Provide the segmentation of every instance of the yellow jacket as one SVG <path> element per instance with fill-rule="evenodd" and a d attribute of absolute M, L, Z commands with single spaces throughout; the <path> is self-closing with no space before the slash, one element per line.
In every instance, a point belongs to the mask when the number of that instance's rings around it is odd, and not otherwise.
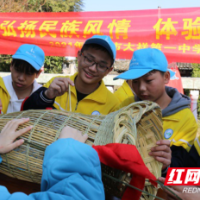
<path fill-rule="evenodd" d="M 171 115 L 164 117 L 162 117 L 163 123 L 163 130 L 164 138 L 170 140 L 171 142 L 170 146 L 171 145 L 180 146 L 184 147 L 188 152 L 194 143 L 195 137 L 196 139 L 197 129 L 197 124 L 192 112 L 189 108 L 185 108 L 185 109 L 179 111 Z M 136 101 L 133 99 L 135 98 L 131 97 L 122 102 L 118 108 L 119 109 L 128 105 Z"/>
<path fill-rule="evenodd" d="M 97 115 L 101 114 L 105 115 L 116 110 L 120 103 L 118 99 L 106 88 L 103 81 L 101 81 L 101 83 L 99 87 L 94 92 L 90 94 L 80 101 L 78 103 L 77 99 L 77 95 L 75 87 L 71 86 L 70 85 L 71 95 L 71 111 L 74 112 L 83 113 L 81 114 Z M 65 92 L 62 96 L 58 96 L 55 100 L 54 107 L 59 110 L 65 110 L 69 111 L 70 109 L 70 104 L 69 99 L 68 92 Z M 43 86 L 48 88 L 54 79 L 56 77 L 54 77 Z M 74 82 L 74 80 L 77 75 L 77 73 L 69 77 L 65 76 L 69 78 Z"/>
<path fill-rule="evenodd" d="M 2 77 L 0 77 L 0 97 L 2 104 L 2 109 L 1 113 L 3 114 L 3 113 L 5 114 L 7 112 L 8 104 L 9 106 L 10 96 L 6 88 Z"/>
<path fill-rule="evenodd" d="M 130 97 L 133 97 L 134 96 L 132 91 L 130 87 L 126 81 L 125 80 L 121 87 L 117 89 L 114 93 L 114 95 L 118 98 L 120 102 L 122 102 L 126 99 Z"/>
<path fill-rule="evenodd" d="M 189 151 L 193 144 L 196 137 L 198 127 L 195 119 L 193 114 L 189 108 L 186 108 L 172 115 L 165 117 L 161 118 L 163 119 L 163 131 L 165 139 L 169 139 L 171 141 L 171 145 L 180 146 L 184 147 L 187 151 Z"/>

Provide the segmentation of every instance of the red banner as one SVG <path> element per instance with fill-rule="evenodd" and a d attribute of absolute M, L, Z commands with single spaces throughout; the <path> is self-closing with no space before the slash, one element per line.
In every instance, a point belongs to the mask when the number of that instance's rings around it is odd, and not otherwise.
<path fill-rule="evenodd" d="M 0 54 L 13 54 L 19 46 L 24 43 L 35 44 L 39 46 L 44 50 L 46 55 L 57 56 L 76 56 L 78 51 L 81 47 L 86 39 L 96 34 L 100 34 L 109 35 L 115 43 L 117 48 L 117 58 L 124 59 L 131 59 L 134 50 L 150 47 L 157 48 L 163 51 L 167 57 L 169 62 L 183 62 L 200 63 L 200 8 L 182 8 L 180 9 L 160 9 L 152 10 L 130 11 L 91 12 L 50 13 L 0 13 Z"/>

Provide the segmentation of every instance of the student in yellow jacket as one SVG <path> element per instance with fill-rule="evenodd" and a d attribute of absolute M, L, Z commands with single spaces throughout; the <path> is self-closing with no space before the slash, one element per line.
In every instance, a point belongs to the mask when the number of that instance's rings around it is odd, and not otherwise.
<path fill-rule="evenodd" d="M 107 114 L 114 111 L 119 104 L 119 100 L 107 89 L 102 80 L 104 76 L 105 76 L 112 70 L 112 66 L 116 56 L 116 49 L 114 44 L 109 36 L 100 36 L 96 35 L 86 41 L 82 48 L 78 53 L 78 73 L 77 73 L 70 77 L 57 77 L 52 79 L 48 82 L 41 88 L 34 93 L 24 102 L 22 110 L 31 109 L 44 109 L 48 107 L 54 107 L 57 109 L 70 111 L 70 104 L 71 106 L 71 111 L 86 114 L 94 115 Z M 68 90 L 69 92 L 69 86 L 70 84 L 71 96 L 71 102 L 70 100 Z"/>
<path fill-rule="evenodd" d="M 172 167 L 200 167 L 200 136 L 196 138 L 193 145 L 190 150 L 188 154 L 187 153 L 185 157 L 184 155 L 184 158 L 180 159 L 178 163 L 180 165 L 176 166 L 172 165 Z"/>
<path fill-rule="evenodd" d="M 169 81 L 174 75 L 172 71 L 167 69 L 168 64 L 165 56 L 160 50 L 148 48 L 135 51 L 132 59 L 130 63 L 129 70 L 114 78 L 116 79 L 121 78 L 121 79 L 132 80 L 132 88 L 136 95 L 135 99 L 131 97 L 125 100 L 119 107 L 120 108 L 126 106 L 135 101 L 148 100 L 155 102 L 161 107 L 162 111 L 163 126 L 163 130 L 164 138 L 170 141 L 170 143 L 172 154 L 172 158 L 171 162 L 173 166 L 178 166 L 178 163 L 190 149 L 194 142 L 196 136 L 197 130 L 197 124 L 195 119 L 190 109 L 190 101 L 189 97 L 179 93 L 177 89 L 165 86 Z M 170 159 L 169 150 L 166 143 L 162 148 L 160 143 L 160 147 L 154 147 L 150 155 L 154 156 L 157 160 L 161 162 L 166 166 L 170 164 L 169 159 Z"/>
<path fill-rule="evenodd" d="M 12 57 L 13 58 L 10 67 L 11 74 L 4 77 L 0 77 L 0 97 L 2 105 L 1 113 L 10 113 L 20 111 L 21 106 L 24 99 L 30 95 L 39 88 L 42 86 L 36 82 L 35 78 L 38 78 L 41 72 L 41 67 L 43 66 L 45 57 L 43 50 L 35 45 L 25 44 L 20 46 L 16 52 Z"/>
<path fill-rule="evenodd" d="M 190 153 L 185 154 L 183 158 L 179 160 L 178 165 L 174 166 L 173 165 L 170 167 L 188 167 L 199 168 L 200 166 L 200 135 L 199 137 L 195 139 L 194 144 L 191 148 L 189 152 Z M 177 195 L 183 200 L 190 200 L 199 199 L 199 194 L 198 192 L 193 194 L 189 193 L 184 193 L 183 191 L 185 187 L 186 186 L 170 186 L 170 189 Z M 178 200 L 178 198 L 177 198 L 171 194 L 168 190 L 165 190 L 165 191 L 167 195 L 166 199 L 169 200 Z M 196 191 L 200 189 L 199 188 L 194 186 L 190 186 L 192 187 L 191 189 Z M 159 179 L 164 185 L 165 179 L 160 177 Z"/>
<path fill-rule="evenodd" d="M 114 95 L 118 98 L 120 102 L 122 102 L 126 99 L 130 97 L 133 97 L 134 95 L 132 90 L 127 81 L 125 80 L 121 87 L 118 88 L 114 93 Z"/>

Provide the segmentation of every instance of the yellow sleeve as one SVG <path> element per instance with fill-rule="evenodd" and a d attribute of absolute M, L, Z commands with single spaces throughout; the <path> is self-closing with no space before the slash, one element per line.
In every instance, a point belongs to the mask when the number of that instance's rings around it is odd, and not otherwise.
<path fill-rule="evenodd" d="M 120 102 L 122 102 L 124 98 L 122 94 L 121 95 L 122 91 L 121 92 L 122 88 L 121 87 L 119 88 L 113 93 L 117 99 L 119 99 Z"/>
<path fill-rule="evenodd" d="M 120 100 L 119 102 L 118 98 L 115 104 L 112 109 L 111 109 L 109 113 L 117 111 L 120 104 Z"/>
<path fill-rule="evenodd" d="M 127 106 L 130 105 L 130 104 L 135 102 L 134 96 L 132 97 L 130 97 L 126 99 L 121 103 L 117 106 L 115 111 Z"/>
<path fill-rule="evenodd" d="M 126 99 L 130 97 L 133 97 L 134 95 L 130 87 L 126 81 L 124 81 L 123 85 L 117 89 L 114 93 L 114 94 L 119 100 L 121 104 L 125 99 Z"/>

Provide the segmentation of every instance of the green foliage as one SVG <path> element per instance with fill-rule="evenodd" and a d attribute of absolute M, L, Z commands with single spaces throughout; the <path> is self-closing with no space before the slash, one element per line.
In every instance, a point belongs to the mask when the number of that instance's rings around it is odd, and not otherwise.
<path fill-rule="evenodd" d="M 184 89 L 184 94 L 189 97 L 190 95 L 190 90 L 188 89 Z"/>
<path fill-rule="evenodd" d="M 81 11 L 83 7 L 83 1 L 81 0 L 8 0 L 0 0 L 0 12 L 66 12 L 71 11 L 69 12 L 77 11 Z M 45 61 L 44 67 L 46 73 L 62 73 L 62 64 L 64 60 L 64 57 L 52 57 L 46 56 Z M 10 55 L 0 55 L 0 71 L 5 71 L 3 72 L 9 71 L 9 67 L 12 59 Z"/>
<path fill-rule="evenodd" d="M 193 64 L 193 68 L 192 77 L 200 77 L 200 64 Z"/>
<path fill-rule="evenodd" d="M 62 57 L 46 56 L 45 59 L 44 69 L 46 73 L 62 73 L 62 65 L 64 61 L 65 63 L 65 59 L 66 58 Z M 0 71 L 3 72 L 9 72 L 10 70 L 10 65 L 12 60 L 12 56 L 10 55 L 0 55 Z"/>
<path fill-rule="evenodd" d="M 9 72 L 10 70 L 10 64 L 12 59 L 11 55 L 0 55 L 0 71 L 3 72 Z"/>
<path fill-rule="evenodd" d="M 64 61 L 64 57 L 48 56 L 46 56 L 45 59 L 45 63 L 44 67 L 45 73 L 60 73 L 61 75 L 62 71 L 62 65 Z"/>
<path fill-rule="evenodd" d="M 27 5 L 26 10 L 29 10 L 29 12 L 39 11 L 40 12 L 63 12 L 74 11 L 74 6 L 80 2 L 79 0 L 29 0 Z"/>
<path fill-rule="evenodd" d="M 80 12 L 78 11 L 83 11 L 83 9 L 84 5 L 82 0 L 75 0 L 75 1 L 72 11 L 71 9 L 68 11 Z"/>
<path fill-rule="evenodd" d="M 81 11 L 83 6 L 83 4 L 82 0 L 8 0 L 0 0 L 0 12 L 60 12 L 77 11 Z"/>

